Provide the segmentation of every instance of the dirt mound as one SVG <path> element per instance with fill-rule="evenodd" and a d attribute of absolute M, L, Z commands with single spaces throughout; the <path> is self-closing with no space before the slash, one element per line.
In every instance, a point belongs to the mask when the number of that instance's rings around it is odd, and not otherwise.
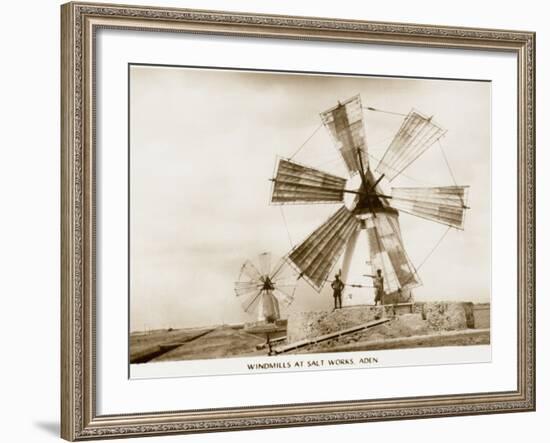
<path fill-rule="evenodd" d="M 394 305 L 378 306 L 357 306 L 329 312 L 308 312 L 294 313 L 289 316 L 287 335 L 289 343 L 312 338 L 364 324 L 379 318 L 391 318 L 389 322 L 364 330 L 334 338 L 311 346 L 308 350 L 330 351 L 334 347 L 385 340 L 436 335 L 444 334 L 448 331 L 460 331 L 475 327 L 473 303 L 465 302 L 428 302 L 416 304 L 413 308 L 413 313 L 394 315 Z"/>
<path fill-rule="evenodd" d="M 385 308 L 378 306 L 358 306 L 331 311 L 299 312 L 289 314 L 287 329 L 287 336 L 290 343 L 304 339 L 316 337 L 363 324 L 386 316 Z"/>
<path fill-rule="evenodd" d="M 423 320 L 421 314 L 405 314 L 394 318 L 389 322 L 355 333 L 336 338 L 314 345 L 311 349 L 315 348 L 320 351 L 327 351 L 334 347 L 361 342 L 366 342 L 424 335 L 433 333 L 428 326 L 427 322 Z"/>
<path fill-rule="evenodd" d="M 423 335 L 431 333 L 428 323 L 418 314 L 405 314 L 395 318 L 389 322 L 357 334 L 356 335 L 357 341 L 372 340 L 376 340 L 392 338 L 407 337 L 419 335 Z"/>

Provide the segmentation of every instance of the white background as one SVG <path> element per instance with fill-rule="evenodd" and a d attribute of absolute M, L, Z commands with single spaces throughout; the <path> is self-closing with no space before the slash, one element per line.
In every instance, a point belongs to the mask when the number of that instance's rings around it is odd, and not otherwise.
<path fill-rule="evenodd" d="M 267 45 L 253 39 L 201 38 L 180 34 L 102 31 L 97 34 L 97 73 L 98 77 L 97 132 L 98 199 L 97 230 L 98 239 L 97 306 L 97 406 L 99 414 L 103 414 L 310 402 L 513 390 L 516 386 L 516 338 L 514 325 L 516 321 L 516 225 L 514 217 L 509 217 L 515 210 L 510 198 L 516 191 L 517 156 L 516 151 L 516 68 L 514 57 L 508 55 L 484 54 L 477 51 L 439 51 L 398 47 L 365 46 L 272 40 Z M 127 336 L 127 252 L 127 117 L 127 65 L 129 61 L 206 66 L 216 63 L 221 66 L 318 71 L 322 70 L 389 75 L 444 77 L 450 72 L 458 78 L 491 79 L 492 115 L 494 152 L 492 170 L 492 215 L 497 221 L 492 232 L 492 272 L 501 278 L 493 278 L 492 361 L 487 363 L 489 349 L 464 348 L 389 351 L 378 354 L 383 366 L 402 365 L 417 366 L 399 370 L 348 371 L 344 374 L 333 370 L 287 374 L 236 375 L 243 367 L 237 361 L 220 359 L 214 362 L 178 362 L 169 366 L 179 366 L 182 375 L 197 373 L 233 374 L 231 378 L 219 376 L 154 380 L 128 380 L 126 376 Z M 428 354 L 432 362 L 470 362 L 462 365 L 430 365 L 425 358 Z M 156 374 L 162 373 L 161 363 L 155 363 Z M 294 388 L 281 389 L 281 385 Z"/>
<path fill-rule="evenodd" d="M 4 418 L 3 441 L 52 441 L 57 438 L 59 415 L 59 102 L 59 2 L 42 0 L 9 5 L 3 7 L 2 48 L 1 92 L 2 154 L 0 185 L 3 204 L 0 235 L 1 265 L 0 293 L 5 300 L 1 326 L 3 364 L 0 378 Z M 267 1 L 194 1 L 158 1 L 159 5 L 202 8 L 242 10 L 261 12 L 485 27 L 530 29 L 538 32 L 538 121 L 548 120 L 548 86 L 541 80 L 550 75 L 546 58 L 550 37 L 542 2 L 526 1 L 520 3 L 463 1 L 459 4 L 430 1 L 408 2 L 404 1 L 370 2 L 364 6 L 352 1 L 327 2 Z M 538 413 L 442 419 L 215 434 L 185 437 L 164 437 L 163 441 L 270 441 L 310 439 L 325 441 L 348 439 L 390 439 L 405 438 L 409 441 L 475 441 L 485 438 L 500 441 L 542 440 L 544 419 L 550 411 L 548 404 L 548 357 L 544 352 L 549 331 L 541 316 L 550 306 L 539 283 L 538 312 Z M 550 221 L 543 199 L 549 179 L 538 173 L 538 225 L 543 226 Z M 548 153 L 541 148 L 549 143 L 548 129 L 541 124 L 537 135 L 539 172 L 548 162 Z M 548 255 L 542 248 L 548 241 L 548 234 L 538 229 L 538 262 L 548 263 Z"/>

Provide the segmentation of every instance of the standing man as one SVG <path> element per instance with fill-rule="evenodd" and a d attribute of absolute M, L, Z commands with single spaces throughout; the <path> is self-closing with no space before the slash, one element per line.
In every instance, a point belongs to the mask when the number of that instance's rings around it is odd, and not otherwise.
<path fill-rule="evenodd" d="M 334 305 L 334 310 L 343 308 L 342 307 L 342 292 L 344 288 L 345 284 L 341 281 L 340 277 L 339 273 L 335 275 L 335 278 L 331 285 L 332 289 L 333 289 Z"/>
<path fill-rule="evenodd" d="M 375 297 L 375 307 L 379 301 L 381 306 L 383 304 L 384 284 L 384 278 L 380 269 L 377 269 L 377 273 L 374 277 Z"/>
<path fill-rule="evenodd" d="M 377 269 L 376 274 L 377 275 L 364 275 L 373 278 L 373 283 L 375 290 L 375 306 L 377 306 L 379 301 L 381 306 L 383 304 L 384 286 L 384 276 L 383 278 L 381 269 Z"/>

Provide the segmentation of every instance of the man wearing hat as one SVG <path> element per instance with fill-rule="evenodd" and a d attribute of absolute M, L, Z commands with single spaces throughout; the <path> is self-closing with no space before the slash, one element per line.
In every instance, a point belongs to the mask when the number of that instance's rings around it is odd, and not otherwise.
<path fill-rule="evenodd" d="M 337 273 L 334 280 L 331 285 L 332 289 L 333 289 L 334 305 L 334 310 L 341 308 L 342 308 L 342 292 L 344 288 L 345 284 L 341 281 L 340 277 L 340 273 Z"/>
<path fill-rule="evenodd" d="M 383 278 L 381 269 L 377 269 L 376 275 L 370 275 L 366 274 L 365 276 L 372 277 L 373 279 L 373 283 L 375 290 L 375 306 L 379 304 L 378 303 L 379 301 L 381 306 L 383 304 L 384 286 L 384 276 Z"/>

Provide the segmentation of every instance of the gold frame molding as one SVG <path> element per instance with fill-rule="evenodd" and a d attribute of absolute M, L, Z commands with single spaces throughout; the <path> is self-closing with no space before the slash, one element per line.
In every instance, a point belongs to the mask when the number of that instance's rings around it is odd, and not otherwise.
<path fill-rule="evenodd" d="M 535 34 L 530 32 L 303 17 L 117 5 L 81 3 L 77 2 L 61 6 L 61 72 L 62 86 L 61 109 L 61 239 L 61 320 L 61 436 L 70 441 L 103 438 L 204 432 L 449 416 L 454 416 L 535 410 Z M 516 391 L 440 396 L 266 406 L 99 416 L 95 407 L 95 256 L 94 85 L 94 33 L 101 28 L 139 30 L 349 42 L 504 51 L 516 53 L 518 62 L 518 330 L 518 378 Z"/>

